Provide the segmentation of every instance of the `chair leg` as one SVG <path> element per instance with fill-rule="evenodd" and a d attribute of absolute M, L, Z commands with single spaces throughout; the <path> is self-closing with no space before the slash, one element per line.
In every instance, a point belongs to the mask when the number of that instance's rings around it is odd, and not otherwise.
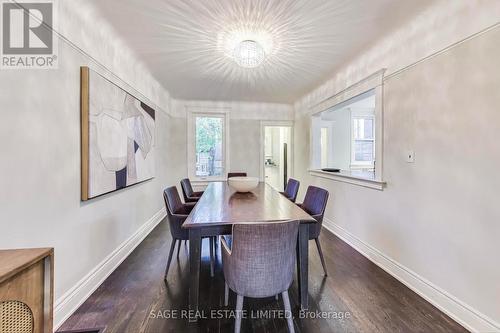
<path fill-rule="evenodd" d="M 175 249 L 175 244 L 177 240 L 176 239 L 172 239 L 171 247 L 170 248 L 169 255 L 165 272 L 164 278 L 166 281 L 168 272 L 172 257 L 174 249 Z"/>
<path fill-rule="evenodd" d="M 241 327 L 242 316 L 243 306 L 243 301 L 244 297 L 241 295 L 237 295 L 236 310 L 236 316 L 234 332 L 236 333 L 240 333 Z"/>
<path fill-rule="evenodd" d="M 211 277 L 214 277 L 214 242 L 213 237 L 210 237 L 210 271 Z"/>
<path fill-rule="evenodd" d="M 228 306 L 229 292 L 229 287 L 226 281 L 225 283 L 225 289 L 224 306 L 228 307 L 226 306 Z"/>
<path fill-rule="evenodd" d="M 285 310 L 285 317 L 286 317 L 289 330 L 290 333 L 294 333 L 294 328 L 293 319 L 292 315 L 290 302 L 289 298 L 288 291 L 284 291 L 282 294 L 283 301 Z"/>
<path fill-rule="evenodd" d="M 324 259 L 324 258 L 321 247 L 319 240 L 319 238 L 315 238 L 316 245 L 319 253 L 320 257 L 324 272 L 325 276 L 328 276 L 326 265 Z"/>
<path fill-rule="evenodd" d="M 177 250 L 177 258 L 179 258 L 180 249 L 182 241 L 183 240 L 179 240 Z"/>

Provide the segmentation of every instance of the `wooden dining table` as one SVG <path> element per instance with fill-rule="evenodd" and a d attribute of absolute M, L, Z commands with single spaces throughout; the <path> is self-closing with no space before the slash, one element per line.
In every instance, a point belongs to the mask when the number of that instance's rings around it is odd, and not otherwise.
<path fill-rule="evenodd" d="M 308 256 L 309 224 L 316 223 L 316 220 L 269 185 L 261 182 L 256 189 L 246 193 L 239 193 L 234 190 L 225 182 L 211 182 L 187 218 L 182 227 L 189 230 L 189 248 L 190 252 L 189 261 L 190 272 L 189 295 L 189 313 L 193 315 L 192 321 L 197 319 L 199 295 L 199 285 L 202 238 L 207 236 L 230 235 L 232 230 L 232 225 L 240 223 L 272 223 L 289 220 L 300 220 L 297 248 L 297 270 L 299 293 L 299 302 L 301 309 L 308 309 Z"/>

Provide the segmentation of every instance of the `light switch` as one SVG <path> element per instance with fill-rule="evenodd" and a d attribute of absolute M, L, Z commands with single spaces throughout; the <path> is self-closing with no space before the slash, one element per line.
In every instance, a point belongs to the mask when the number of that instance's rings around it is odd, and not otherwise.
<path fill-rule="evenodd" d="M 410 150 L 406 152 L 406 162 L 410 163 L 414 163 L 415 161 L 415 155 L 414 151 L 410 151 Z"/>

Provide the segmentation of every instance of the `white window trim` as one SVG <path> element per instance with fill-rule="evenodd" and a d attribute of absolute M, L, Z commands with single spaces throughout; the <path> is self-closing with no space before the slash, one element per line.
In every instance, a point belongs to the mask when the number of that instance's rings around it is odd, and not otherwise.
<path fill-rule="evenodd" d="M 323 160 L 323 130 L 325 130 L 326 134 L 326 141 L 328 141 L 331 136 L 331 126 L 321 126 L 320 129 L 320 163 L 321 167 L 324 167 L 323 164 L 324 161 L 327 165 L 331 154 L 331 144 L 328 148 L 330 149 L 326 149 L 326 156 L 325 161 Z"/>
<path fill-rule="evenodd" d="M 381 69 L 368 77 L 329 97 L 310 107 L 308 114 L 310 115 L 309 120 L 310 135 L 309 142 L 310 146 L 309 153 L 309 158 L 310 164 L 309 173 L 313 176 L 325 178 L 356 185 L 382 190 L 386 184 L 383 180 L 383 84 L 384 74 L 387 69 Z M 365 93 L 374 89 L 376 102 L 375 109 L 375 172 L 371 180 L 364 177 L 358 177 L 349 172 L 333 173 L 326 172 L 313 168 L 313 147 L 312 116 L 345 102 L 355 97 Z"/>
<path fill-rule="evenodd" d="M 194 183 L 198 183 L 198 185 L 214 181 L 223 181 L 227 180 L 227 173 L 230 168 L 229 164 L 230 164 L 229 152 L 230 148 L 230 130 L 229 123 L 230 125 L 229 116 L 230 110 L 226 108 L 225 109 L 207 108 L 188 108 L 187 113 L 187 174 L 190 180 Z M 196 159 L 195 146 L 196 142 L 195 138 L 196 134 L 195 118 L 198 116 L 215 117 L 220 117 L 224 119 L 223 138 L 224 143 L 223 146 L 223 171 L 221 176 L 203 177 L 196 176 Z"/>

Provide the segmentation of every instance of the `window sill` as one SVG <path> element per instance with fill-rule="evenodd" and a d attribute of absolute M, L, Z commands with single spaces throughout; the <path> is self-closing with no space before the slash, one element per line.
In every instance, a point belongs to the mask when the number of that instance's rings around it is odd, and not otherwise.
<path fill-rule="evenodd" d="M 323 178 L 330 179 L 337 181 L 370 188 L 382 191 L 386 185 L 386 182 L 375 178 L 375 176 L 373 173 L 352 171 L 341 171 L 336 173 L 328 172 L 317 169 L 310 169 L 309 171 L 310 175 Z"/>

